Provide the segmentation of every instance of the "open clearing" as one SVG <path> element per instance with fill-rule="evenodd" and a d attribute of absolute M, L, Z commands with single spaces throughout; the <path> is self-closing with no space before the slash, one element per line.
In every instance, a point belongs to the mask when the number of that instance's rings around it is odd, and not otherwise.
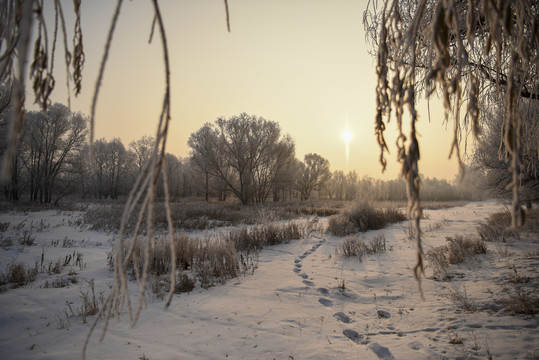
<path fill-rule="evenodd" d="M 450 267 L 453 278 L 448 281 L 435 281 L 431 267 L 426 269 L 427 278 L 422 281 L 424 296 L 422 300 L 411 269 L 415 264 L 415 244 L 407 237 L 407 223 L 399 223 L 384 229 L 360 234 L 366 239 L 383 234 L 388 251 L 366 257 L 361 261 L 336 257 L 336 249 L 343 238 L 324 233 L 310 233 L 306 238 L 262 249 L 256 271 L 208 289 L 196 288 L 189 294 L 176 295 L 169 309 L 164 311 L 162 302 L 148 292 L 148 304 L 135 327 L 131 328 L 128 316 L 112 321 L 103 342 L 99 342 L 101 324 L 89 343 L 88 359 L 416 359 L 514 359 L 536 359 L 539 355 L 539 321 L 535 315 L 512 314 L 506 303 L 519 296 L 537 297 L 539 255 L 537 234 L 523 233 L 520 240 L 487 244 L 487 253 Z M 21 262 L 33 267 L 35 263 L 42 267 L 72 257 L 58 275 L 40 271 L 35 282 L 16 289 L 6 284 L 0 298 L 0 352 L 2 359 L 72 359 L 81 357 L 81 348 L 94 317 L 79 316 L 83 293 L 91 294 L 88 282 L 94 278 L 96 295 L 107 290 L 114 277 L 107 264 L 107 255 L 113 235 L 83 229 L 77 222 L 82 213 L 49 210 L 25 213 L 16 212 L 0 214 L 0 223 L 10 224 L 1 234 L 0 271 L 4 271 L 10 262 Z M 457 208 L 426 211 L 427 217 L 422 224 L 425 251 L 446 244 L 446 236 L 477 235 L 476 226 L 489 215 L 504 208 L 494 201 L 467 204 Z M 24 246 L 19 242 L 30 234 L 32 245 Z M 82 263 L 76 260 L 78 253 L 83 254 Z M 133 282 L 133 297 L 137 290 Z"/>

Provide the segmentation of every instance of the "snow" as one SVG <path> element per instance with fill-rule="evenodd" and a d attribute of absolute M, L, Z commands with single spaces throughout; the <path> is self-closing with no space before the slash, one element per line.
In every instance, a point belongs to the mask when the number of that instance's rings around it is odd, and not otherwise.
<path fill-rule="evenodd" d="M 537 234 L 526 236 L 511 244 L 503 257 L 500 243 L 488 243 L 488 254 L 451 268 L 458 275 L 450 281 L 434 281 L 431 269 L 427 269 L 427 278 L 422 280 L 423 301 L 411 270 L 415 264 L 415 245 L 406 235 L 406 222 L 361 235 L 366 238 L 383 234 L 387 242 L 388 252 L 366 257 L 362 261 L 337 257 L 335 251 L 342 238 L 315 232 L 303 239 L 263 249 L 255 272 L 205 290 L 199 287 L 189 294 L 176 295 L 169 309 L 163 311 L 163 302 L 148 294 L 148 305 L 135 326 L 131 327 L 127 314 L 111 322 L 103 341 L 99 342 L 102 326 L 100 322 L 88 348 L 87 359 L 337 359 L 350 358 L 373 359 L 460 359 L 469 358 L 520 359 L 537 357 L 539 350 L 538 319 L 532 316 L 512 315 L 500 309 L 500 301 L 515 285 L 509 282 L 513 266 L 536 287 L 538 258 L 523 257 L 524 251 L 537 248 Z M 36 281 L 24 287 L 14 289 L 7 287 L 0 297 L 0 358 L 5 359 L 80 359 L 83 344 L 93 319 L 84 324 L 76 309 L 82 305 L 81 292 L 90 291 L 89 280 L 95 279 L 96 293 L 107 292 L 113 276 L 106 263 L 113 234 L 84 230 L 77 221 L 82 212 L 49 211 L 23 213 L 15 212 L 0 214 L 0 223 L 10 223 L 8 229 L 1 234 L 0 272 L 13 260 L 33 266 L 36 261 L 40 264 L 42 252 L 47 263 L 77 252 L 83 253 L 84 267 L 70 265 L 62 269 L 62 275 L 40 273 Z M 476 234 L 477 224 L 502 207 L 494 201 L 487 201 L 446 210 L 427 210 L 428 218 L 422 222 L 425 250 L 446 244 L 445 236 Z M 45 288 L 44 284 L 66 274 L 71 270 L 77 273 L 78 282 L 62 288 Z M 450 297 L 451 293 L 465 294 L 478 310 L 474 312 L 462 311 Z M 31 226 L 36 245 L 23 247 L 17 241 Z"/>

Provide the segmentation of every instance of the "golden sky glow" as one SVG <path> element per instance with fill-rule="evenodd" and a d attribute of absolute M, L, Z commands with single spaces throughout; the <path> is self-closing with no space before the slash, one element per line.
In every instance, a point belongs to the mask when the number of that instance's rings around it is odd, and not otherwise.
<path fill-rule="evenodd" d="M 161 0 L 160 4 L 166 25 L 172 70 L 172 121 L 168 143 L 168 151 L 182 157 L 188 156 L 187 138 L 206 122 L 212 122 L 220 116 L 228 117 L 245 112 L 279 122 L 283 132 L 292 135 L 296 144 L 296 155 L 301 160 L 306 153 L 317 153 L 329 160 L 332 170 L 356 170 L 360 176 L 395 178 L 399 172 L 399 165 L 395 163 L 394 132 L 387 132 L 390 145 L 389 165 L 385 174 L 381 173 L 373 127 L 375 105 L 374 100 L 375 82 L 374 59 L 369 55 L 363 29 L 362 16 L 367 1 L 281 0 L 262 1 L 244 0 L 229 0 L 231 33 L 227 32 L 223 0 Z M 144 135 L 154 135 L 163 98 L 164 74 L 160 38 L 155 35 L 152 44 L 148 43 L 153 11 L 149 0 L 135 0 L 124 2 L 108 63 L 97 109 L 96 138 L 120 137 L 125 144 Z M 74 109 L 89 114 L 92 92 L 115 2 L 108 0 L 82 1 L 82 26 L 86 58 L 82 96 L 71 101 Z M 443 126 L 441 108 L 431 105 L 431 124 L 424 107 L 420 108 L 421 159 L 420 169 L 426 176 L 452 179 L 457 170 L 456 159 L 447 160 L 452 134 Z M 64 69 L 59 61 L 55 73 L 57 89 L 52 101 L 66 102 Z M 351 141 L 344 142 L 342 136 L 346 128 L 354 135 Z M 66 14 L 72 5 L 70 1 L 64 4 Z M 349 160 L 345 155 L 345 145 L 349 145 Z"/>

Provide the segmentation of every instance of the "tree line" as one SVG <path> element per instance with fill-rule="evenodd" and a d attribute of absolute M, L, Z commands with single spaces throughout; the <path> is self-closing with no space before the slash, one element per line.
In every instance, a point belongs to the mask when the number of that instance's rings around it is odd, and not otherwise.
<path fill-rule="evenodd" d="M 359 177 L 356 172 L 331 171 L 329 161 L 316 153 L 305 154 L 303 161 L 296 159 L 294 140 L 288 135 L 282 134 L 279 123 L 243 113 L 227 119 L 221 117 L 212 123 L 207 123 L 189 137 L 190 156 L 182 159 L 170 153 L 165 154 L 170 195 L 173 200 L 189 197 L 203 197 L 225 201 L 233 196 L 243 204 L 263 203 L 269 200 L 278 201 L 295 199 L 306 200 L 312 197 L 342 200 L 352 200 L 362 197 L 378 200 L 403 200 L 407 197 L 403 180 L 384 181 L 366 177 Z M 12 164 L 12 177 L 3 187 L 5 199 L 12 201 L 25 200 L 47 204 L 56 203 L 66 196 L 83 199 L 117 199 L 126 197 L 139 174 L 143 171 L 150 158 L 155 141 L 151 136 L 144 136 L 125 145 L 119 138 L 95 140 L 92 149 L 88 142 L 88 117 L 80 112 L 73 112 L 65 105 L 54 103 L 44 111 L 26 111 L 18 154 Z M 424 193 L 429 200 L 444 200 L 471 198 L 471 194 L 443 180 L 425 178 Z M 1 111 L 0 130 L 5 132 L 5 111 Z M 157 189 L 157 197 L 164 197 L 164 188 L 161 180 Z M 7 145 L 3 141 L 1 151 Z"/>

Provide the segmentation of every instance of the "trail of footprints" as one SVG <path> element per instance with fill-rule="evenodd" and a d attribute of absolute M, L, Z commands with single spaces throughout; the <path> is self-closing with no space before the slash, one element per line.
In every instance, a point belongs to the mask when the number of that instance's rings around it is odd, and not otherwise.
<path fill-rule="evenodd" d="M 319 241 L 313 245 L 310 249 L 306 251 L 295 259 L 293 271 L 302 279 L 302 283 L 310 287 L 314 287 L 315 285 L 314 281 L 310 280 L 308 275 L 303 269 L 303 260 L 305 259 L 326 242 L 326 238 L 319 238 Z M 376 343 L 372 343 L 368 346 L 380 359 L 387 360 L 395 359 L 388 348 Z M 318 300 L 320 304 L 326 307 L 333 307 L 333 301 L 328 298 L 330 294 L 327 288 L 320 287 L 316 289 L 321 295 Z M 367 344 L 363 336 L 356 331 L 351 329 L 345 329 L 343 333 L 346 337 L 358 344 Z M 354 322 L 349 316 L 342 312 L 338 312 L 333 315 L 338 321 L 347 324 Z M 390 317 L 389 313 L 382 310 L 378 310 L 378 315 L 380 318 L 385 317 Z"/>

